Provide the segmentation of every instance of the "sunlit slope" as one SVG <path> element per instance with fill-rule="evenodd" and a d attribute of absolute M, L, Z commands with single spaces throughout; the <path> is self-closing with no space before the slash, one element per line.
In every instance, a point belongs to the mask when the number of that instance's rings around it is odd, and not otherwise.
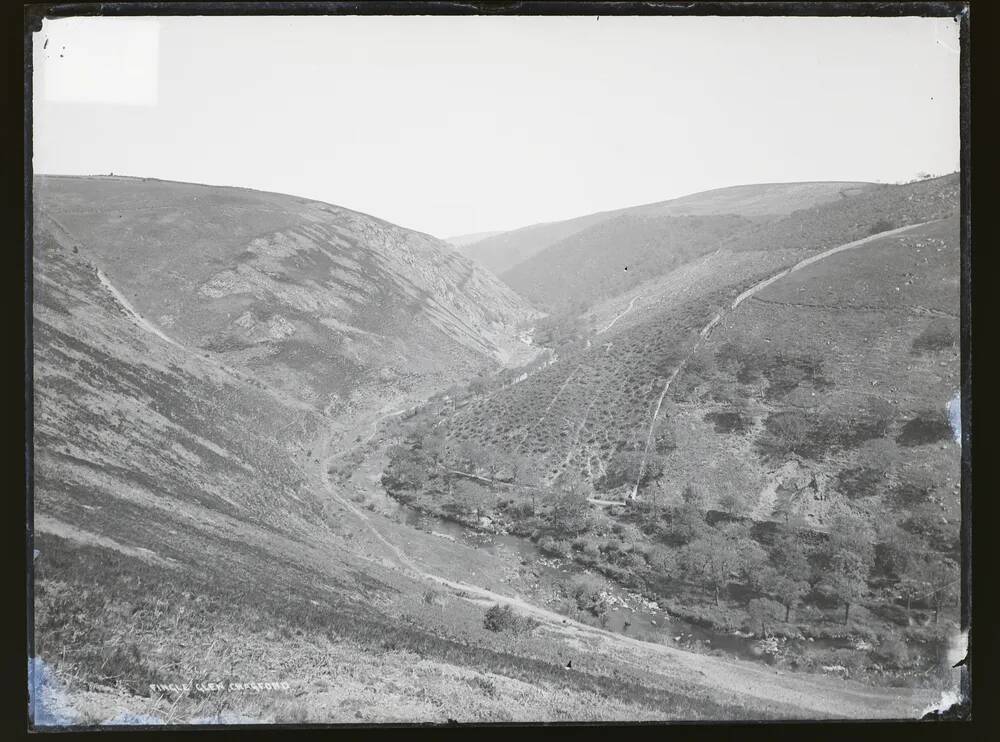
<path fill-rule="evenodd" d="M 575 350 L 567 349 L 557 362 L 516 384 L 471 400 L 442 423 L 455 443 L 470 439 L 529 457 L 549 478 L 570 467 L 580 470 L 594 483 L 599 485 L 613 456 L 645 448 L 655 408 L 667 381 L 699 343 L 701 331 L 745 290 L 819 251 L 862 238 L 874 232 L 945 217 L 958 211 L 958 179 L 950 177 L 911 185 L 881 188 L 861 197 L 798 212 L 731 241 L 724 246 L 594 308 L 591 324 L 596 334 Z M 912 363 L 903 354 L 887 372 L 901 377 L 910 374 Z M 830 282 L 829 292 L 851 292 L 856 278 L 843 278 L 846 284 Z M 804 337 L 812 337 L 826 349 L 825 338 L 800 327 Z M 949 249 L 957 250 L 957 227 L 950 221 L 952 233 Z M 910 271 L 930 275 L 931 264 L 921 264 Z M 675 392 L 683 386 L 683 378 L 677 378 Z M 745 307 L 741 306 L 732 316 L 737 319 Z M 841 258 L 850 262 L 852 252 Z M 950 276 L 957 280 L 957 267 Z"/>
<path fill-rule="evenodd" d="M 674 449 L 665 458 L 664 476 L 657 486 L 670 500 L 690 481 L 702 486 L 717 502 L 733 492 L 746 500 L 737 506 L 761 520 L 800 519 L 813 528 L 821 528 L 837 514 L 851 509 L 875 524 L 886 510 L 926 515 L 944 531 L 957 529 L 960 449 L 949 421 L 948 405 L 957 398 L 960 386 L 959 340 L 960 260 L 958 218 L 951 217 L 826 258 L 788 275 L 747 300 L 720 322 L 686 365 L 661 413 L 673 432 Z"/>
<path fill-rule="evenodd" d="M 619 216 L 640 218 L 659 217 L 734 215 L 764 221 L 784 216 L 795 210 L 854 196 L 868 188 L 872 184 L 852 182 L 807 182 L 733 186 L 694 194 L 666 201 L 586 215 L 567 220 L 528 226 L 479 241 L 462 249 L 464 254 L 478 261 L 499 276 L 543 250 L 588 228 Z"/>
<path fill-rule="evenodd" d="M 132 178 L 43 176 L 36 180 L 35 202 L 38 212 L 54 219 L 81 253 L 94 262 L 144 318 L 180 344 L 251 369 L 319 409 L 345 414 L 456 378 L 477 369 L 517 361 L 527 350 L 516 337 L 516 325 L 530 319 L 533 311 L 506 286 L 441 241 L 347 209 L 296 197 L 248 190 Z"/>

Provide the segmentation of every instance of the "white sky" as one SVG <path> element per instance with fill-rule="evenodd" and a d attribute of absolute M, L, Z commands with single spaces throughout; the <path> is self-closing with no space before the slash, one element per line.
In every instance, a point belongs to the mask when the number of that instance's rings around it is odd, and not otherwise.
<path fill-rule="evenodd" d="M 355 17 L 84 18 L 47 21 L 35 36 L 34 169 L 40 173 L 132 175 L 273 190 L 339 204 L 442 237 L 523 226 L 740 183 L 809 180 L 908 180 L 921 171 L 939 175 L 959 169 L 959 78 L 958 23 L 951 19 L 632 17 Z"/>

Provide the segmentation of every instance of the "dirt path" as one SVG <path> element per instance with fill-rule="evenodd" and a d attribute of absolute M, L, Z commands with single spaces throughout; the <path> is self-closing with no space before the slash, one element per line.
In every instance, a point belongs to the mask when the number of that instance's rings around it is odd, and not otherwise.
<path fill-rule="evenodd" d="M 631 498 L 635 499 L 644 472 L 655 427 L 663 400 L 670 386 L 676 377 L 684 368 L 710 334 L 712 329 L 727 315 L 737 308 L 745 301 L 779 280 L 810 265 L 842 252 L 861 247 L 874 241 L 906 232 L 933 223 L 929 221 L 885 231 L 826 250 L 811 256 L 755 284 L 737 296 L 726 312 L 716 314 L 710 322 L 699 331 L 699 337 L 692 348 L 685 356 L 666 382 L 654 410 L 636 483 L 632 489 Z"/>
<path fill-rule="evenodd" d="M 119 290 L 115 287 L 101 270 L 97 269 L 96 273 L 100 282 L 137 326 L 149 333 L 153 334 L 168 343 L 177 347 L 182 347 L 178 342 L 168 336 L 139 313 Z"/>
<path fill-rule="evenodd" d="M 648 667 L 652 657 L 657 672 L 680 681 L 766 703 L 791 706 L 806 714 L 852 718 L 916 718 L 921 710 L 934 699 L 931 692 L 922 690 L 873 688 L 837 678 L 786 672 L 744 661 L 692 653 L 666 645 L 651 643 L 594 627 L 535 604 L 519 596 L 504 595 L 471 583 L 449 579 L 429 571 L 383 534 L 369 514 L 339 492 L 328 473 L 332 462 L 347 451 L 330 450 L 331 439 L 327 438 L 322 442 L 327 455 L 321 459 L 321 475 L 331 496 L 357 518 L 386 549 L 403 571 L 412 577 L 457 591 L 461 596 L 474 602 L 507 604 L 523 614 L 536 618 L 547 631 L 563 637 L 590 640 L 598 651 L 612 655 L 618 660 Z"/>
<path fill-rule="evenodd" d="M 612 321 L 606 326 L 594 334 L 601 334 L 611 329 L 617 322 L 620 319 L 631 311 L 635 303 L 642 296 L 637 294 L 630 302 L 626 309 L 612 319 Z"/>

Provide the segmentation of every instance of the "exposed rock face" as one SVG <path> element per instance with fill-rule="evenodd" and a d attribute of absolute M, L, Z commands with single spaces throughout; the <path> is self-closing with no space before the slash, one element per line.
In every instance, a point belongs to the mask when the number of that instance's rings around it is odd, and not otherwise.
<path fill-rule="evenodd" d="M 519 336 L 538 314 L 502 282 L 440 240 L 347 209 L 288 196 L 237 189 L 134 179 L 41 177 L 36 180 L 35 199 L 39 218 L 53 218 L 144 317 L 168 318 L 172 336 L 184 345 L 224 356 L 227 363 L 248 366 L 269 381 L 322 408 L 336 397 L 339 408 L 363 410 L 405 393 L 452 382 L 487 365 L 522 363 L 537 351 Z"/>

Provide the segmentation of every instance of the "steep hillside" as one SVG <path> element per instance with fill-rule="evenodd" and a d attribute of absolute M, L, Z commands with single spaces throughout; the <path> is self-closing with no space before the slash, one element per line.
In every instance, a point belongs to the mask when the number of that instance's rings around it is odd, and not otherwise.
<path fill-rule="evenodd" d="M 136 178 L 41 176 L 36 181 L 35 205 L 40 218 L 51 219 L 148 323 L 183 346 L 194 347 L 223 362 L 251 369 L 268 383 L 329 412 L 344 415 L 362 412 L 496 365 L 521 362 L 533 353 L 516 336 L 516 328 L 534 314 L 508 287 L 440 241 L 340 207 L 284 195 Z"/>
<path fill-rule="evenodd" d="M 925 511 L 957 534 L 959 519 L 958 483 L 960 451 L 948 422 L 948 406 L 959 392 L 959 257 L 957 216 L 872 242 L 803 267 L 748 298 L 715 326 L 676 380 L 661 415 L 674 428 L 676 448 L 669 453 L 659 486 L 669 500 L 691 481 L 720 500 L 729 492 L 746 498 L 730 505 L 763 520 L 797 519 L 812 528 L 822 529 L 839 512 L 852 511 L 873 523 L 898 510 L 908 518 Z M 916 483 L 927 490 L 910 498 L 904 491 Z"/>
<path fill-rule="evenodd" d="M 863 197 L 795 213 L 750 233 L 594 309 L 556 350 L 558 358 L 504 383 L 480 384 L 433 399 L 405 424 L 382 481 L 393 495 L 419 509 L 529 538 L 566 569 L 587 568 L 696 624 L 714 629 L 713 647 L 735 631 L 779 637 L 775 663 L 867 674 L 872 682 L 919 685 L 931 676 L 957 626 L 960 444 L 951 423 L 958 411 L 960 259 L 957 176 L 873 190 Z M 611 620 L 609 604 L 584 584 L 580 603 Z"/>
<path fill-rule="evenodd" d="M 851 182 L 808 182 L 795 183 L 743 185 L 697 193 L 671 200 L 597 213 L 562 221 L 533 225 L 485 239 L 467 247 L 463 252 L 498 275 L 502 275 L 517 265 L 543 250 L 588 228 L 619 216 L 646 217 L 735 215 L 762 221 L 784 216 L 796 210 L 862 194 L 872 184 Z"/>
<path fill-rule="evenodd" d="M 726 246 L 638 287 L 588 315 L 589 337 L 563 350 L 561 358 L 521 382 L 484 395 L 474 395 L 443 424 L 454 441 L 474 440 L 514 453 L 529 455 L 550 478 L 569 467 L 580 469 L 595 483 L 601 479 L 613 454 L 644 445 L 651 416 L 667 380 L 700 337 L 698 332 L 745 289 L 822 249 L 854 240 L 884 229 L 942 218 L 957 211 L 957 178 L 949 177 L 916 184 L 875 189 L 863 201 L 860 197 L 796 213 L 728 242 Z M 957 251 L 957 230 L 950 247 Z M 905 365 L 896 370 L 906 374 Z"/>
<path fill-rule="evenodd" d="M 156 331 L 105 278 L 103 271 L 54 224 L 41 219 L 34 235 L 34 658 L 28 668 L 35 724 L 323 723 L 698 719 L 730 719 L 856 715 L 907 715 L 927 703 L 927 695 L 886 692 L 819 678 L 805 679 L 622 637 L 533 606 L 513 595 L 531 590 L 532 572 L 502 554 L 489 554 L 360 510 L 325 476 L 333 422 L 248 374 Z M 518 605 L 518 631 L 487 629 L 482 616 L 491 603 Z M 436 574 L 476 575 L 493 590 L 446 580 Z"/>

